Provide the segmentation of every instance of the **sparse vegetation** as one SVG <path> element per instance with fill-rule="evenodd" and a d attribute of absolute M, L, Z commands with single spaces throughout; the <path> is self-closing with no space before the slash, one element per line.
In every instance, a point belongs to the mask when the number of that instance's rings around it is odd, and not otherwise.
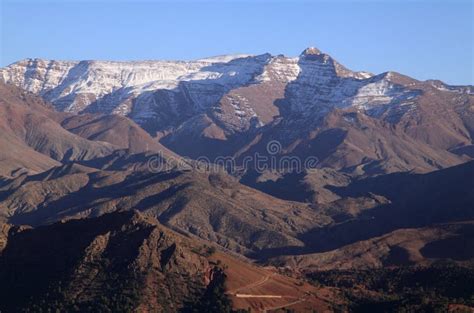
<path fill-rule="evenodd" d="M 402 267 L 391 269 L 340 271 L 336 270 L 307 274 L 313 285 L 337 287 L 344 290 L 347 298 L 351 303 L 352 312 L 448 312 L 448 305 L 455 304 L 474 306 L 474 269 L 458 266 L 454 264 L 438 264 L 428 267 Z"/>

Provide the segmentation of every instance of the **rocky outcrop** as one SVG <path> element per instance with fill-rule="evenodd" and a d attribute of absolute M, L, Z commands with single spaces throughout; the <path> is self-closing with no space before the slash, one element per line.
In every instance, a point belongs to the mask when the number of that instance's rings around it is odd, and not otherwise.
<path fill-rule="evenodd" d="M 175 312 L 189 303 L 196 303 L 204 293 L 210 281 L 207 274 L 213 266 L 198 250 L 202 244 L 183 237 L 161 226 L 157 221 L 137 213 L 130 211 L 107 215 L 100 218 L 60 223 L 43 228 L 24 230 L 10 235 L 8 243 L 0 258 L 0 289 L 3 296 L 0 308 L 8 312 L 30 309 L 38 310 L 57 309 L 67 311 L 112 308 L 125 312 Z"/>

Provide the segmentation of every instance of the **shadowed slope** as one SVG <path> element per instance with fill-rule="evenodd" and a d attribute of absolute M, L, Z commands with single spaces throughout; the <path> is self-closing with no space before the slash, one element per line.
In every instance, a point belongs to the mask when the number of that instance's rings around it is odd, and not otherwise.
<path fill-rule="evenodd" d="M 130 211 L 105 215 L 101 217 L 55 224 L 34 229 L 25 229 L 11 233 L 6 247 L 0 254 L 0 291 L 3 296 L 0 305 L 1 310 L 18 312 L 30 310 L 90 311 L 139 312 L 223 312 L 232 308 L 232 302 L 225 299 L 232 299 L 234 309 L 252 308 L 252 312 L 261 312 L 272 307 L 289 306 L 293 303 L 298 304 L 299 312 L 310 312 L 313 308 L 330 309 L 333 303 L 341 301 L 336 293 L 329 289 L 315 288 L 298 280 L 280 275 L 270 269 L 262 269 L 220 252 L 196 239 L 180 235 L 164 227 L 156 220 L 139 213 Z M 253 294 L 254 298 L 242 298 L 234 295 L 230 288 L 241 290 Z M 265 276 L 272 277 L 257 289 L 255 281 Z M 273 294 L 274 298 L 268 299 L 260 295 Z"/>

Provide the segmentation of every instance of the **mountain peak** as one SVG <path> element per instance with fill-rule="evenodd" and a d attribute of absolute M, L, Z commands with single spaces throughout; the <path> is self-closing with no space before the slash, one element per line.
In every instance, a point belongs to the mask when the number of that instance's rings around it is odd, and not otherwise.
<path fill-rule="evenodd" d="M 321 53 L 322 52 L 318 49 L 314 47 L 309 47 L 305 49 L 301 54 L 301 56 L 316 55 L 320 55 Z"/>

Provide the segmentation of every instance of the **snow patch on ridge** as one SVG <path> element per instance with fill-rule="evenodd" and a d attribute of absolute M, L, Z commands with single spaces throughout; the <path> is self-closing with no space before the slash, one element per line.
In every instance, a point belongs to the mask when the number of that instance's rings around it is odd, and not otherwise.
<path fill-rule="evenodd" d="M 0 70 L 0 79 L 42 96 L 53 103 L 58 110 L 72 112 L 92 112 L 111 113 L 129 116 L 141 125 L 153 125 L 153 129 L 164 129 L 168 127 L 175 127 L 187 119 L 210 110 L 222 121 L 237 129 L 246 129 L 251 125 L 261 125 L 257 112 L 248 99 L 239 93 L 239 87 L 263 84 L 262 90 L 285 90 L 281 105 L 290 112 L 297 113 L 312 119 L 323 116 L 335 108 L 354 107 L 373 116 L 379 116 L 392 108 L 413 107 L 416 91 L 404 88 L 391 82 L 390 73 L 376 76 L 366 72 L 352 72 L 316 48 L 308 48 L 300 57 L 294 58 L 266 54 L 255 56 L 243 54 L 218 56 L 191 61 L 142 61 L 126 62 L 104 61 L 84 61 L 76 62 L 29 59 L 18 62 Z M 225 100 L 233 109 L 219 114 L 220 102 Z M 448 88 L 440 85 L 436 88 Z"/>

